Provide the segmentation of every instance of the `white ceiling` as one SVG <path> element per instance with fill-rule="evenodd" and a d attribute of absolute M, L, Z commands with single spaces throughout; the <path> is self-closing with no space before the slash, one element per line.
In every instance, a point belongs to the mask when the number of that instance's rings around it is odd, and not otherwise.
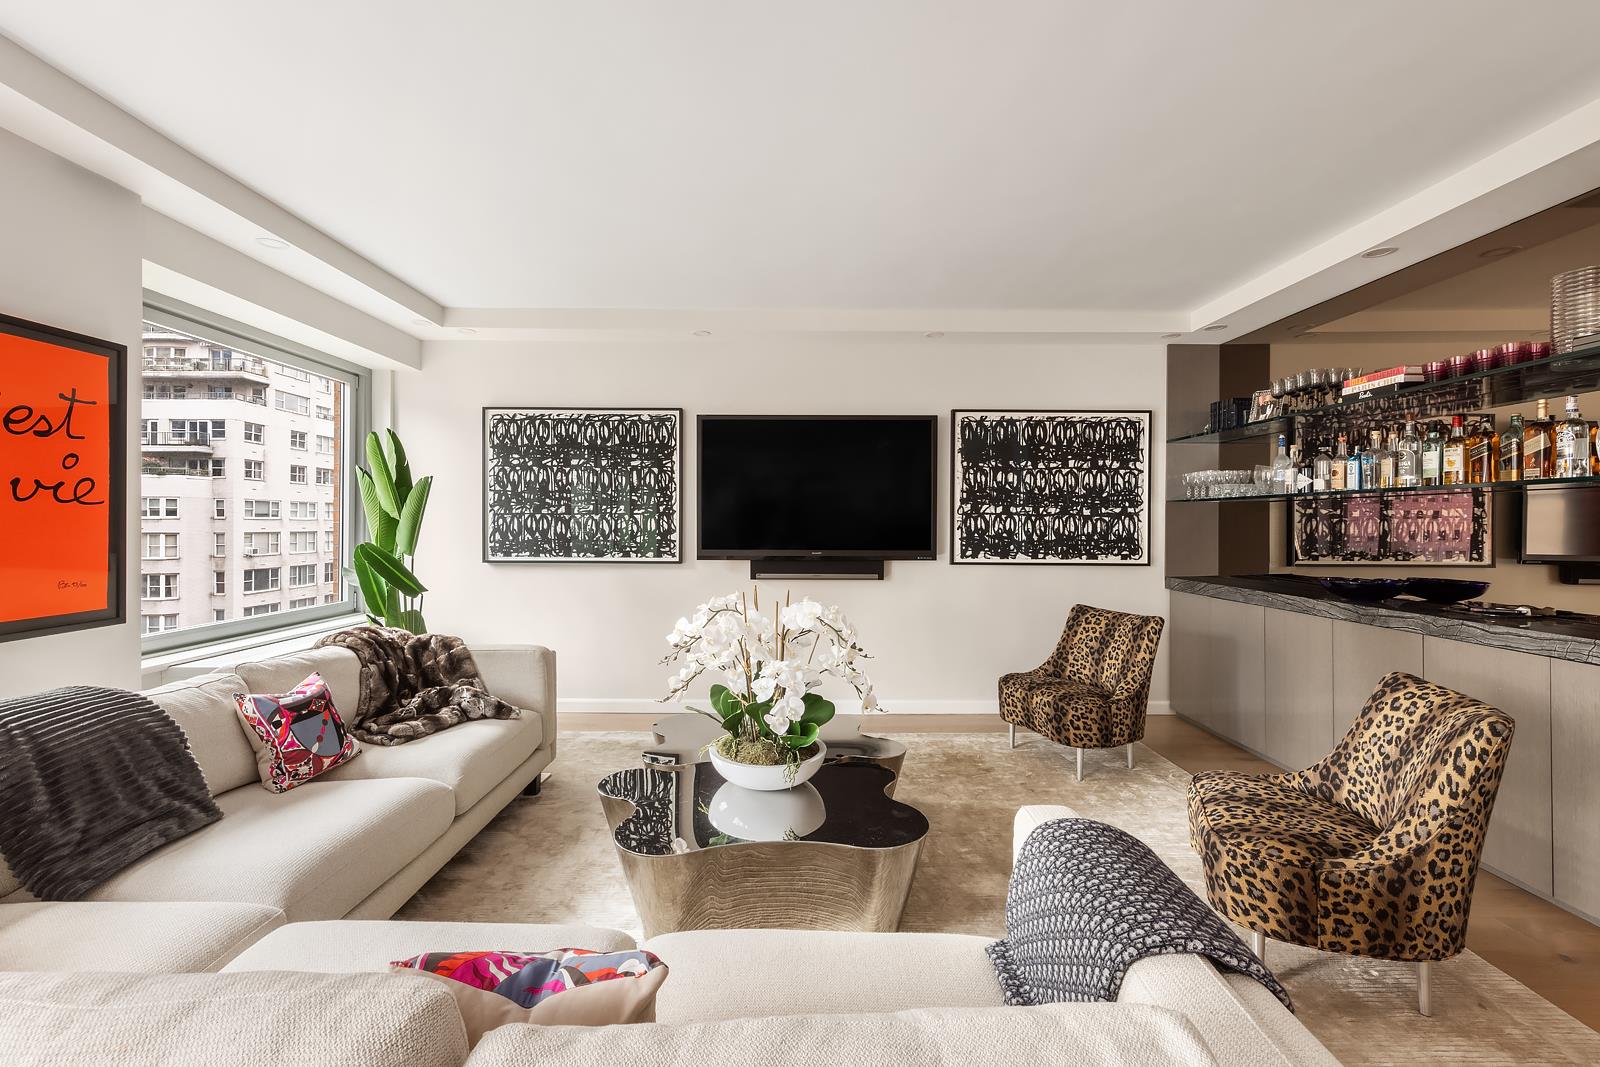
<path fill-rule="evenodd" d="M 460 308 L 1011 308 L 1100 310 L 1193 308 L 1600 96 L 1600 67 L 1562 59 L 1556 43 L 1600 37 L 1600 3 L 1572 0 L 1516 5 L 1488 0 L 1351 0 L 1320 5 L 1247 0 L 1086 3 L 1057 0 L 828 0 L 790 5 L 704 1 L 282 0 L 266 5 L 196 0 L 0 0 L 0 32 L 445 306 Z"/>

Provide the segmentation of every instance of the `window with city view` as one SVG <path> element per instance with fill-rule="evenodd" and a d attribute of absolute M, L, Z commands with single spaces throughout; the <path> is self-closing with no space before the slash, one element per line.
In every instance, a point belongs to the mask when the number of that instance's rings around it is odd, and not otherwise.
<path fill-rule="evenodd" d="M 272 615 L 265 625 L 292 623 L 294 612 L 344 601 L 343 569 L 351 549 L 344 528 L 347 475 L 345 427 L 353 397 L 346 381 L 146 321 L 144 328 L 141 428 L 141 632 L 150 637 Z"/>

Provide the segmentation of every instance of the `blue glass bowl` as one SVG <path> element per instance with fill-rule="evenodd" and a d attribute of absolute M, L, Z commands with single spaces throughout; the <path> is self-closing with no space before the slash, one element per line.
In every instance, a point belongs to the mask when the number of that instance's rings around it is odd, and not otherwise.
<path fill-rule="evenodd" d="M 1405 593 L 1433 603 L 1444 604 L 1454 604 L 1482 597 L 1489 587 L 1489 582 L 1438 578 L 1411 578 L 1406 583 Z"/>
<path fill-rule="evenodd" d="M 1328 577 L 1316 579 L 1326 590 L 1344 599 L 1361 602 L 1375 602 L 1397 597 L 1406 591 L 1407 579 Z"/>

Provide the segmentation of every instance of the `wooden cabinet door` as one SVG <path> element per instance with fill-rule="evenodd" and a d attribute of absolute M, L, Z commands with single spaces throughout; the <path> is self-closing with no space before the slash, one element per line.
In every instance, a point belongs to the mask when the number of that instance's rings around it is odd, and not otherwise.
<path fill-rule="evenodd" d="M 1292 770 L 1308 767 L 1325 757 L 1332 748 L 1334 732 L 1334 668 L 1332 620 L 1316 616 L 1268 608 L 1265 613 L 1264 754 L 1275 763 Z"/>
<path fill-rule="evenodd" d="M 1553 893 L 1551 659 L 1529 654 L 1429 637 L 1424 639 L 1424 677 L 1498 707 L 1515 719 L 1516 729 L 1486 841 L 1482 862 L 1496 871 L 1546 896 Z"/>
<path fill-rule="evenodd" d="M 1600 667 L 1561 660 L 1551 660 L 1554 899 L 1592 918 L 1600 921 Z"/>
<path fill-rule="evenodd" d="M 1343 737 L 1381 679 L 1392 671 L 1403 671 L 1423 677 L 1423 639 L 1421 635 L 1393 629 L 1339 621 L 1333 623 L 1333 732 L 1335 743 Z"/>

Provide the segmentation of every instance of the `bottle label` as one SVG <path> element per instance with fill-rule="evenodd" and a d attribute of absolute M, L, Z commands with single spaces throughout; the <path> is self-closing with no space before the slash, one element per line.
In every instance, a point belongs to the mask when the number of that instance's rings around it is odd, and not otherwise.
<path fill-rule="evenodd" d="M 1422 471 L 1424 480 L 1438 478 L 1440 474 L 1440 453 L 1432 450 L 1424 450 L 1422 458 Z"/>

